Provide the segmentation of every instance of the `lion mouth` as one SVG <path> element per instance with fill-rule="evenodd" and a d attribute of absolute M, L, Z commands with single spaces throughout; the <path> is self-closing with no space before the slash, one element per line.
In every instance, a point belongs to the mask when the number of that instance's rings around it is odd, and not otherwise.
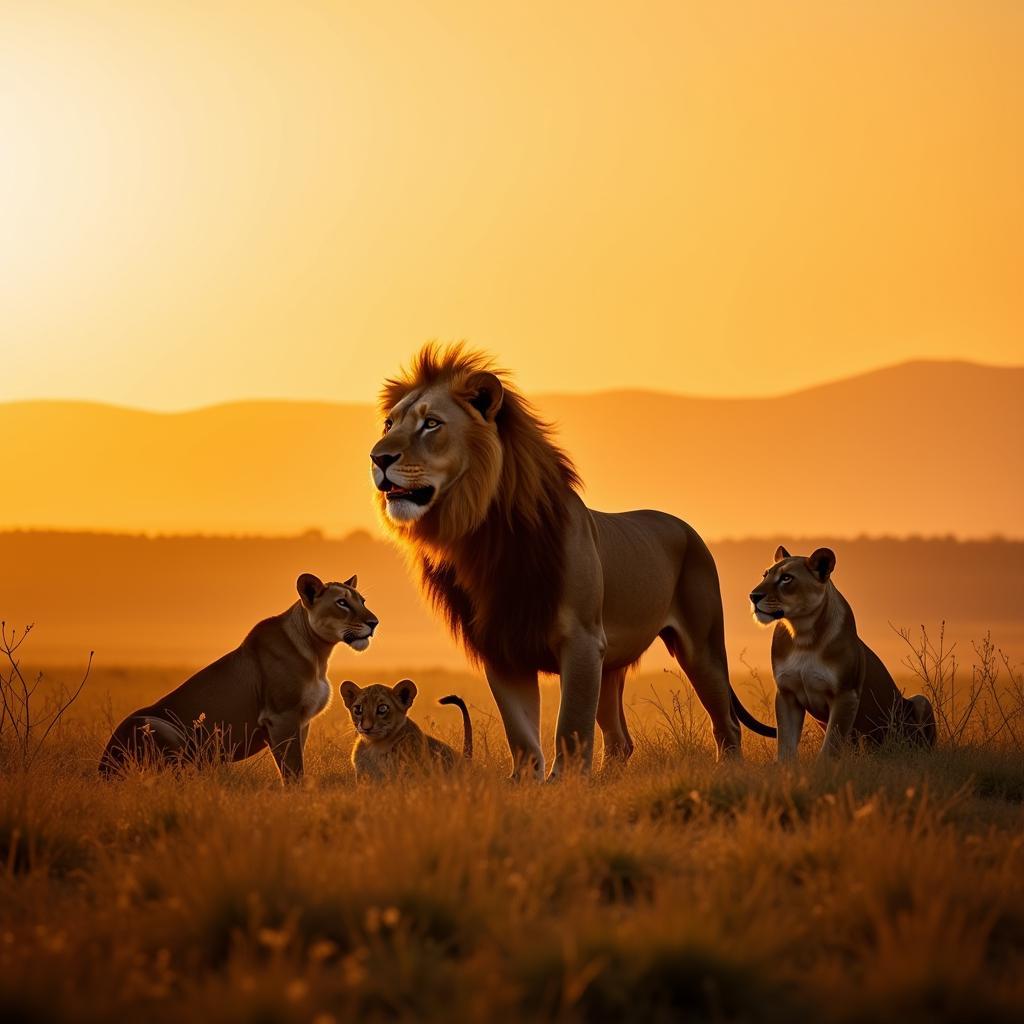
<path fill-rule="evenodd" d="M 362 642 L 362 646 L 356 649 L 364 649 L 369 643 L 373 636 L 375 627 L 364 627 L 350 628 L 344 631 L 342 639 L 345 643 L 354 646 Z"/>
<path fill-rule="evenodd" d="M 427 505 L 433 498 L 436 489 L 432 486 L 426 486 L 418 488 L 403 488 L 385 480 L 381 488 L 388 502 L 401 501 L 407 501 L 419 506 Z"/>

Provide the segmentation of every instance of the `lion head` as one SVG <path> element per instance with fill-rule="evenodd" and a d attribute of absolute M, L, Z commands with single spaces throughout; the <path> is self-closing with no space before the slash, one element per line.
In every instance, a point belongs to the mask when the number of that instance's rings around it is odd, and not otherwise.
<path fill-rule="evenodd" d="M 431 343 L 421 350 L 409 371 L 385 384 L 381 394 L 382 436 L 371 451 L 372 475 L 387 526 L 426 543 L 443 547 L 477 530 L 497 503 L 509 514 L 513 507 L 536 507 L 553 498 L 552 490 L 578 483 L 566 456 L 551 445 L 549 429 L 483 354 L 469 352 L 459 345 L 442 348 Z"/>
<path fill-rule="evenodd" d="M 837 557 L 830 548 L 818 548 L 809 557 L 793 556 L 781 545 L 775 553 L 775 563 L 763 573 L 763 577 L 750 594 L 755 619 L 764 625 L 774 621 L 800 619 L 815 613 L 826 599 L 830 576 L 835 567 Z"/>
<path fill-rule="evenodd" d="M 315 574 L 303 573 L 297 579 L 296 588 L 311 630 L 321 640 L 328 643 L 344 642 L 357 651 L 363 651 L 368 648 L 379 621 L 366 605 L 363 597 L 357 589 L 357 577 L 353 576 L 344 582 L 322 582 Z"/>
<path fill-rule="evenodd" d="M 340 685 L 340 693 L 346 707 L 349 711 L 357 734 L 371 743 L 377 743 L 395 734 L 404 724 L 417 693 L 416 683 L 409 679 L 403 679 L 392 687 L 381 684 L 372 684 L 366 687 L 360 687 L 349 679 Z"/>

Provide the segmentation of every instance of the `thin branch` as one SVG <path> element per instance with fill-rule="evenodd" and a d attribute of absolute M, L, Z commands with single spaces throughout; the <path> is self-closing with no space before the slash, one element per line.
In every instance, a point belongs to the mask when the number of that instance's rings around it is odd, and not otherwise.
<path fill-rule="evenodd" d="M 38 742 L 32 755 L 32 761 L 37 756 L 49 734 L 61 721 L 64 715 L 79 697 L 89 677 L 95 652 L 90 651 L 86 668 L 78 687 L 70 697 L 59 704 L 58 709 Z"/>

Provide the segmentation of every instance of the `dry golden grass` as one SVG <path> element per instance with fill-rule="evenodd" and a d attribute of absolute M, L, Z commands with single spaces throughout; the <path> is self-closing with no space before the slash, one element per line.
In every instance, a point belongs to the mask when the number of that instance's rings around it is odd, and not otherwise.
<path fill-rule="evenodd" d="M 897 750 L 783 771 L 770 762 L 772 747 L 748 735 L 745 765 L 714 767 L 700 716 L 693 720 L 685 693 L 675 708 L 663 688 L 645 705 L 643 683 L 631 687 L 638 752 L 626 772 L 544 786 L 507 784 L 504 743 L 481 691 L 475 691 L 479 759 L 459 777 L 356 788 L 346 759 L 351 736 L 338 701 L 312 732 L 307 780 L 300 789 L 282 790 L 268 757 L 198 773 L 155 772 L 101 785 L 94 766 L 107 733 L 102 696 L 109 687 L 116 715 L 135 702 L 127 679 L 100 672 L 90 680 L 91 693 L 27 772 L 8 770 L 0 782 L 0 1017 L 5 1020 L 436 1021 L 917 1020 L 1019 1019 L 1024 1002 L 1024 758 L 999 740 L 948 746 L 929 755 Z M 417 718 L 455 741 L 457 716 L 429 704 L 453 680 L 425 672 Z M 152 673 L 144 683 L 154 693 L 174 680 Z"/>

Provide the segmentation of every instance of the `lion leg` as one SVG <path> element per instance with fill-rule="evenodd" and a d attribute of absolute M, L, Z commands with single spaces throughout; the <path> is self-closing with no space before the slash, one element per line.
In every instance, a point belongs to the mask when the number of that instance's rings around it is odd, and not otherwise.
<path fill-rule="evenodd" d="M 604 742 L 604 752 L 603 767 L 608 768 L 615 764 L 625 764 L 633 752 L 634 746 L 628 732 L 622 700 L 626 674 L 626 668 L 605 669 L 602 675 L 597 711 L 597 722 L 602 731 Z"/>
<path fill-rule="evenodd" d="M 937 735 L 937 724 L 933 708 L 929 700 L 923 695 L 913 695 L 909 700 L 914 727 L 912 738 L 919 744 L 930 749 L 935 746 Z"/>
<path fill-rule="evenodd" d="M 184 757 L 187 752 L 187 740 L 183 732 L 171 723 L 157 716 L 140 714 L 130 716 L 119 725 L 108 742 L 100 761 L 100 773 L 107 777 L 120 772 L 130 765 L 144 766 Z"/>
<path fill-rule="evenodd" d="M 801 737 L 806 715 L 805 709 L 791 692 L 779 689 L 776 694 L 775 703 L 778 737 L 778 759 L 780 763 L 797 759 Z"/>
<path fill-rule="evenodd" d="M 545 764 L 540 735 L 540 690 L 536 673 L 510 673 L 485 663 L 485 673 L 504 725 L 513 764 L 512 780 L 528 779 L 543 780 Z"/>
<path fill-rule="evenodd" d="M 821 759 L 838 756 L 842 749 L 850 740 L 860 701 L 860 693 L 855 690 L 848 690 L 839 694 L 832 700 L 829 710 L 829 716 L 819 757 Z"/>
<path fill-rule="evenodd" d="M 141 759 L 138 738 L 138 731 L 142 725 L 142 719 L 131 716 L 120 723 L 111 736 L 101 756 L 99 767 L 100 774 L 107 778 L 120 773 L 130 763 L 138 763 Z"/>
<path fill-rule="evenodd" d="M 587 631 L 581 631 L 565 639 L 560 656 L 561 699 L 556 727 L 556 751 L 552 771 L 553 778 L 563 774 L 571 764 L 587 775 L 592 767 L 594 735 L 606 645 L 603 633 L 597 634 Z"/>
<path fill-rule="evenodd" d="M 676 627 L 662 634 L 665 644 L 689 680 L 711 720 L 713 733 L 719 757 L 741 757 L 741 742 L 740 725 L 732 706 L 731 691 L 724 647 L 706 642 L 698 648 L 686 633 Z"/>
<path fill-rule="evenodd" d="M 287 783 L 297 782 L 302 778 L 304 768 L 302 726 L 298 712 L 277 714 L 267 713 L 261 716 L 259 724 L 266 730 L 271 751 L 283 780 Z"/>
<path fill-rule="evenodd" d="M 711 720 L 719 758 L 724 756 L 741 757 L 740 723 L 733 708 L 724 633 L 724 616 L 717 570 L 710 552 L 694 534 L 694 542 L 689 545 L 682 569 L 668 626 L 661 635 L 670 652 L 687 676 Z"/>

